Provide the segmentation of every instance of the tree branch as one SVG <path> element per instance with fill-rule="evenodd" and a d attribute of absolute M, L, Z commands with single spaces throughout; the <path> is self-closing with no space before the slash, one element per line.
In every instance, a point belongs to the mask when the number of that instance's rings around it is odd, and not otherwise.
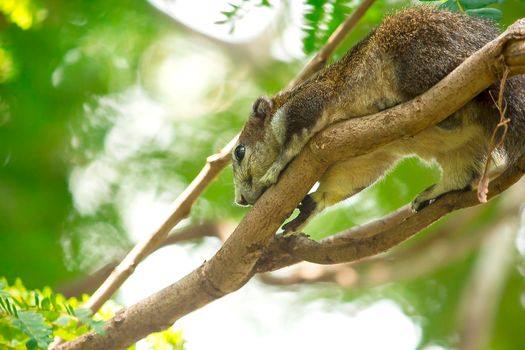
<path fill-rule="evenodd" d="M 143 300 L 121 311 L 105 324 L 107 335 L 89 333 L 60 346 L 59 349 L 106 349 L 125 348 L 150 333 L 167 328 L 179 318 L 243 286 L 256 272 L 256 264 L 263 255 L 263 250 L 272 240 L 276 231 L 330 164 L 339 160 L 367 152 L 384 144 L 401 137 L 412 135 L 445 118 L 495 81 L 504 66 L 508 65 L 512 74 L 525 72 L 525 51 L 517 50 L 521 53 L 511 59 L 519 66 L 511 66 L 506 55 L 508 45 L 514 48 L 525 39 L 525 20 L 518 22 L 467 60 L 433 88 L 413 100 L 372 116 L 344 121 L 328 128 L 316 136 L 289 165 L 281 176 L 279 182 L 266 191 L 215 255 L 181 280 Z M 428 208 L 408 218 L 399 225 L 405 230 L 418 230 L 451 211 L 475 203 L 475 192 L 462 193 L 452 193 L 441 198 Z M 524 158 L 491 184 L 492 194 L 499 193 L 518 180 L 525 170 Z M 388 248 L 385 243 L 396 244 L 383 234 L 370 237 L 383 246 L 378 249 L 367 244 L 363 246 L 370 254 Z M 410 235 L 388 227 L 384 232 L 395 234 L 403 240 Z"/>
<path fill-rule="evenodd" d="M 496 220 L 486 227 L 474 230 L 470 229 L 471 225 L 485 215 L 485 210 L 471 210 L 460 216 L 457 216 L 435 231 L 428 237 L 414 245 L 377 258 L 369 258 L 351 263 L 330 265 L 321 265 L 304 262 L 299 263 L 298 269 L 287 276 L 279 277 L 267 274 L 262 274 L 258 277 L 265 283 L 276 285 L 288 285 L 302 283 L 333 282 L 343 287 L 371 287 L 389 282 L 413 279 L 425 275 L 457 260 L 480 245 L 484 238 L 495 231 L 495 226 L 500 226 L 505 222 L 516 217 L 519 211 L 523 198 L 506 192 L 505 198 L 492 215 L 497 216 Z M 514 193 L 522 193 L 525 188 L 525 182 L 522 180 Z"/>

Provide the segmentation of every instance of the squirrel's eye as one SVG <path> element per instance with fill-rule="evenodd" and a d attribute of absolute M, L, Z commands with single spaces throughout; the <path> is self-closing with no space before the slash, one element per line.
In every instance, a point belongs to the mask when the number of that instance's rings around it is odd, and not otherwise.
<path fill-rule="evenodd" d="M 245 146 L 241 144 L 235 148 L 234 154 L 236 159 L 236 160 L 240 162 L 244 158 L 245 154 Z"/>

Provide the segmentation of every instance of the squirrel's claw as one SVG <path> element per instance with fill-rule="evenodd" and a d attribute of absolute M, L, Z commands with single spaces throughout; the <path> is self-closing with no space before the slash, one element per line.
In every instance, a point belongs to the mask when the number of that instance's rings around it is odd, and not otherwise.
<path fill-rule="evenodd" d="M 282 227 L 284 231 L 284 235 L 288 235 L 293 233 L 298 232 L 303 228 L 311 217 L 314 212 L 317 205 L 310 195 L 307 195 L 302 201 L 298 208 L 300 212 L 297 217 L 292 220 L 286 224 Z"/>
<path fill-rule="evenodd" d="M 266 187 L 269 187 L 277 182 L 279 174 L 281 169 L 278 168 L 274 166 L 271 166 L 259 181 L 260 184 Z"/>

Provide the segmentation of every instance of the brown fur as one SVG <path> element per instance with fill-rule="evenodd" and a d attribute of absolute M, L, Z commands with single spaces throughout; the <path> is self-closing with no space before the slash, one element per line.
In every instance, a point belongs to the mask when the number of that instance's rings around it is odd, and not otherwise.
<path fill-rule="evenodd" d="M 275 96 L 271 102 L 271 110 L 265 119 L 255 122 L 251 116 L 241 134 L 239 142 L 251 147 L 251 158 L 234 165 L 237 203 L 241 195 L 252 205 L 266 188 L 276 182 L 280 172 L 316 132 L 335 121 L 371 114 L 390 107 L 419 95 L 433 86 L 468 57 L 498 35 L 498 31 L 493 23 L 459 13 L 439 11 L 432 7 L 421 6 L 401 11 L 387 19 L 366 38 L 354 47 L 341 59 L 294 89 Z M 443 171 L 442 181 L 417 196 L 413 203 L 414 209 L 419 209 L 444 193 L 469 187 L 478 180 L 487 154 L 489 139 L 500 116 L 486 90 L 444 121 L 412 138 L 396 141 L 371 154 L 334 164 L 320 180 L 319 189 L 306 201 L 309 213 L 305 213 L 288 228 L 295 231 L 304 225 L 307 217 L 357 192 L 374 182 L 401 157 L 414 153 L 427 160 L 437 160 Z M 508 105 L 507 114 L 511 121 L 504 148 L 497 152 L 511 162 L 525 150 L 525 77 L 510 78 L 505 89 L 505 99 Z M 497 85 L 489 89 L 497 96 Z M 245 177 L 250 177 L 251 185 L 246 185 Z"/>

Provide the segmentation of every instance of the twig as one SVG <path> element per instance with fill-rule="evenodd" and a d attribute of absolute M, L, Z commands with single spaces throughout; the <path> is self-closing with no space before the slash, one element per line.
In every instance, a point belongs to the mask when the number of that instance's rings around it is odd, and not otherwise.
<path fill-rule="evenodd" d="M 509 71 L 508 67 L 506 67 L 500 82 L 498 98 L 497 103 L 494 99 L 494 97 L 491 92 L 490 95 L 494 102 L 500 114 L 500 119 L 492 134 L 487 154 L 487 157 L 485 161 L 483 174 L 479 182 L 477 191 L 478 199 L 481 203 L 487 203 L 488 186 L 490 181 L 489 170 L 489 165 L 492 158 L 492 153 L 503 144 L 508 130 L 509 119 L 505 117 L 506 111 L 506 102 L 504 105 L 504 89 L 508 77 Z M 500 138 L 496 142 L 496 138 L 500 130 L 502 130 Z"/>
<path fill-rule="evenodd" d="M 198 175 L 174 203 L 174 210 L 160 228 L 135 246 L 91 297 L 85 306 L 95 313 L 115 292 L 133 272 L 137 265 L 163 241 L 174 226 L 190 213 L 192 205 L 202 192 L 229 162 L 231 158 L 231 151 L 237 140 L 238 134 L 218 153 L 208 158 L 207 163 Z M 365 12 L 369 5 L 365 7 L 361 5 L 352 15 L 349 19 L 340 25 L 322 50 L 322 55 L 326 60 L 349 32 Z M 310 61 L 300 73 L 300 77 L 305 78 L 322 68 L 324 63 Z M 365 0 L 365 3 L 371 3 L 375 0 Z"/>
<path fill-rule="evenodd" d="M 323 67 L 333 52 L 340 44 L 347 35 L 350 30 L 354 27 L 374 2 L 376 0 L 364 0 L 352 13 L 331 35 L 324 46 L 309 62 L 292 82 L 291 81 L 287 89 L 291 89 L 306 80 Z"/>

